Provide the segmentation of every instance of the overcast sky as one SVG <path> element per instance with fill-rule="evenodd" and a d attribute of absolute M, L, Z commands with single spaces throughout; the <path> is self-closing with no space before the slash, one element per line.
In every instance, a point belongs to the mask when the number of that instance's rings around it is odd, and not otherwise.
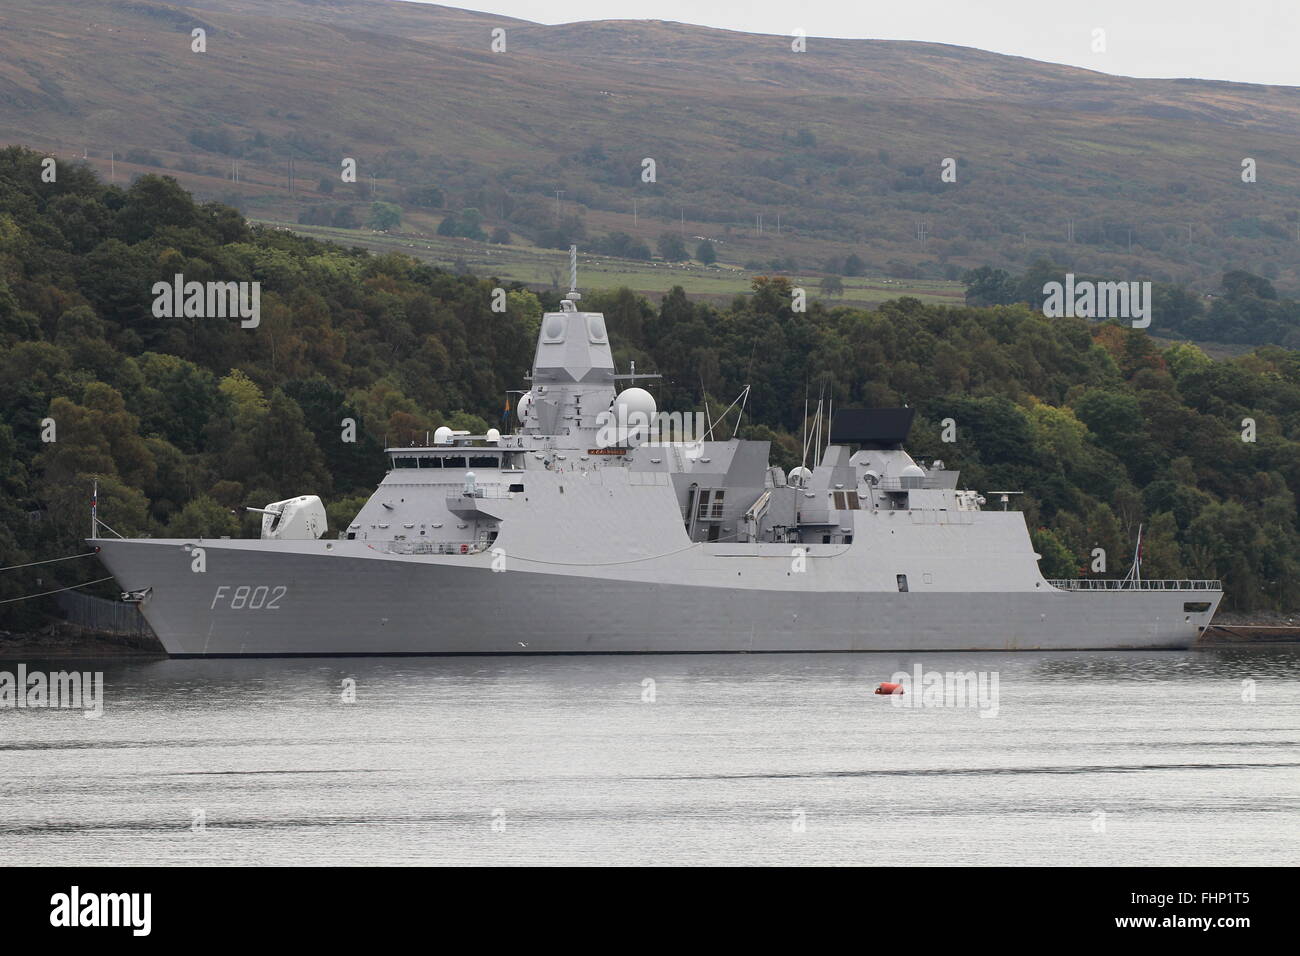
<path fill-rule="evenodd" d="M 597 19 L 647 19 L 670 20 L 747 32 L 789 35 L 798 27 L 810 36 L 903 39 L 943 42 L 1132 76 L 1149 77 L 1190 77 L 1300 86 L 1300 0 L 798 0 L 540 0 L 473 0 L 445 5 L 497 13 L 548 24 Z M 1094 29 L 1105 30 L 1106 53 L 1092 52 Z"/>

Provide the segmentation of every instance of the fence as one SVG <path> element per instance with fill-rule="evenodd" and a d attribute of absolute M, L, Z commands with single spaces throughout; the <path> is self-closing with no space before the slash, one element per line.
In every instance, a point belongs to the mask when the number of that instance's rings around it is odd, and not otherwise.
<path fill-rule="evenodd" d="M 157 640 L 154 632 L 136 605 L 105 599 L 70 591 L 57 595 L 56 600 L 68 623 L 100 633 L 152 640 Z"/>
<path fill-rule="evenodd" d="M 1218 580 L 1158 580 L 1098 579 L 1049 579 L 1048 583 L 1054 587 L 1066 590 L 1201 590 L 1222 591 L 1222 583 Z"/>

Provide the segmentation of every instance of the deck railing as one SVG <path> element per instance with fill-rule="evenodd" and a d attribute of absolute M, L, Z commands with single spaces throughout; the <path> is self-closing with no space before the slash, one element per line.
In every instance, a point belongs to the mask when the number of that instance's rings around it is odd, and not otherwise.
<path fill-rule="evenodd" d="M 1066 590 L 1191 590 L 1222 591 L 1222 581 L 1212 579 L 1173 579 L 1141 580 L 1105 579 L 1049 579 L 1048 583 L 1055 588 Z"/>

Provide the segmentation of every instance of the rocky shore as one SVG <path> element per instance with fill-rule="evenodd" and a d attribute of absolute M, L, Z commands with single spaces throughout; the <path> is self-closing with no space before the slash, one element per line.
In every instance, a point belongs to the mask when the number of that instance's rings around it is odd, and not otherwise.
<path fill-rule="evenodd" d="M 153 657 L 166 656 L 157 639 L 125 636 L 94 631 L 62 622 L 46 625 L 33 632 L 21 633 L 0 631 L 0 659 L 70 657 Z"/>

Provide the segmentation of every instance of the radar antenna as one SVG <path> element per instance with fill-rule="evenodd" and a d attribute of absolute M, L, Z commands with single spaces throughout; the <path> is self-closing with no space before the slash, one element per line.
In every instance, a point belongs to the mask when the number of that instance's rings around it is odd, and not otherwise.
<path fill-rule="evenodd" d="M 985 493 L 989 496 L 999 496 L 1000 501 L 1003 505 L 1003 511 L 1009 510 L 1009 506 L 1010 496 L 1015 495 L 1021 495 L 1025 493 L 1021 491 L 990 491 Z"/>
<path fill-rule="evenodd" d="M 576 302 L 581 299 L 581 295 L 577 289 L 577 245 L 572 243 L 569 250 L 570 258 L 570 290 L 565 297 L 568 300 Z"/>

